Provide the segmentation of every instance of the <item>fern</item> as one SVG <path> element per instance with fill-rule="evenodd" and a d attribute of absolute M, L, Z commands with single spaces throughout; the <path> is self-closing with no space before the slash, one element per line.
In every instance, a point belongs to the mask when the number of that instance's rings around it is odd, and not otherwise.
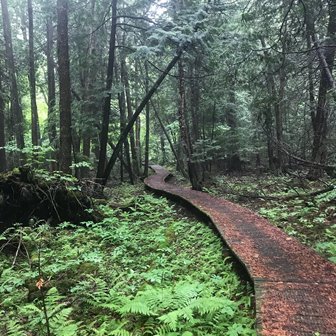
<path fill-rule="evenodd" d="M 133 313 L 148 316 L 153 316 L 154 314 L 153 312 L 147 304 L 146 302 L 138 299 L 133 299 L 135 300 L 131 300 L 118 310 L 122 315 L 130 313 Z"/>
<path fill-rule="evenodd" d="M 133 336 L 131 335 L 133 334 L 128 331 L 124 329 L 120 329 L 112 331 L 109 335 L 118 336 Z"/>
<path fill-rule="evenodd" d="M 14 320 L 8 320 L 6 326 L 6 335 L 11 336 L 25 336 L 26 334 L 23 327 L 18 321 Z"/>
<path fill-rule="evenodd" d="M 67 224 L 54 228 L 47 226 L 32 228 L 14 228 L 1 235 L 7 239 L 22 237 L 30 259 L 20 255 L 14 269 L 11 265 L 14 258 L 0 253 L 0 294 L 1 298 L 0 335 L 25 335 L 29 332 L 38 335 L 46 335 L 46 324 L 40 292 L 36 289 L 36 282 L 40 275 L 39 264 L 46 282 L 45 302 L 52 334 L 63 336 L 105 336 L 110 335 L 155 336 L 218 336 L 237 331 L 242 327 L 246 335 L 253 335 L 249 298 L 240 294 L 246 291 L 232 270 L 229 260 L 223 256 L 221 242 L 210 229 L 201 223 L 179 218 L 166 200 L 148 195 L 125 195 L 125 199 L 132 198 L 132 209 L 127 211 L 117 210 L 104 206 L 101 211 L 107 216 L 99 223 L 84 223 L 85 227 L 78 227 Z"/>

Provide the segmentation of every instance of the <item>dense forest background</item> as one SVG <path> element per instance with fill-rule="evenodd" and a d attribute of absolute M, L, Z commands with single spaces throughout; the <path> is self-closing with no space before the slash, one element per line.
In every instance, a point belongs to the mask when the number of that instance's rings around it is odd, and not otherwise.
<path fill-rule="evenodd" d="M 0 93 L 0 172 L 26 163 L 52 170 L 61 170 L 83 178 L 95 176 L 104 185 L 109 177 L 133 182 L 148 174 L 149 161 L 176 166 L 181 173 L 189 177 L 194 189 L 202 189 L 202 183 L 212 171 L 270 170 L 279 173 L 301 167 L 309 178 L 317 178 L 326 173 L 333 174 L 335 159 L 335 84 L 333 72 L 335 54 L 336 0 L 267 0 L 210 1 L 84 0 L 1 0 Z"/>

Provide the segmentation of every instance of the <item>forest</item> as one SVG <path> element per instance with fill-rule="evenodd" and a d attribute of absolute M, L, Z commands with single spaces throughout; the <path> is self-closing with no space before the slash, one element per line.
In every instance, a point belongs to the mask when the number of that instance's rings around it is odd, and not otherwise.
<path fill-rule="evenodd" d="M 161 335 L 176 336 L 257 335 L 255 292 L 251 281 L 231 248 L 205 219 L 179 199 L 160 197 L 147 189 L 155 165 L 166 166 L 174 176 L 169 183 L 244 206 L 265 218 L 274 226 L 331 262 L 336 263 L 336 86 L 334 75 L 336 48 L 336 0 L 0 0 L 0 335 L 17 336 Z M 312 336 L 323 335 L 319 330 L 313 330 Z"/>

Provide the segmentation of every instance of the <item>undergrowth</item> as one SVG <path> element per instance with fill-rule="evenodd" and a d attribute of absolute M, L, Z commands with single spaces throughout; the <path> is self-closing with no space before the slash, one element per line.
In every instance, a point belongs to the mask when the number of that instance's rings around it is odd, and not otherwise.
<path fill-rule="evenodd" d="M 295 237 L 305 244 L 313 248 L 318 252 L 327 258 L 336 263 L 336 189 L 321 194 L 316 196 L 309 196 L 309 193 L 326 188 L 326 185 L 335 185 L 336 181 L 332 180 L 320 181 L 312 181 L 302 178 L 294 178 L 290 176 L 277 176 L 268 175 L 264 176 L 220 176 L 215 179 L 207 191 L 217 196 L 221 196 L 239 203 L 252 209 L 268 219 L 277 226 L 282 229 L 288 234 Z"/>
<path fill-rule="evenodd" d="M 219 335 L 238 336 L 256 335 L 253 329 L 252 295 L 248 285 L 242 283 L 233 270 L 229 259 L 219 238 L 204 224 L 177 216 L 176 212 L 165 199 L 159 199 L 146 194 L 134 196 L 132 201 L 124 194 L 124 201 L 132 205 L 125 210 L 113 209 L 108 205 L 100 206 L 105 218 L 100 223 L 86 222 L 80 227 L 67 222 L 55 228 L 42 223 L 34 227 L 16 227 L 9 229 L 0 236 L 2 245 L 0 257 L 0 335 L 16 336 L 40 335 L 74 336 L 109 335 L 121 336 L 152 335 L 183 336 Z"/>

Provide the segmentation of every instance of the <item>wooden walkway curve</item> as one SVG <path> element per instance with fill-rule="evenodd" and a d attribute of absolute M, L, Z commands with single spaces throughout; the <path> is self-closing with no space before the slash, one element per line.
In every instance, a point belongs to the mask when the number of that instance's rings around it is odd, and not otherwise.
<path fill-rule="evenodd" d="M 323 336 L 336 335 L 336 265 L 326 260 L 313 251 L 271 224 L 265 219 L 245 208 L 225 200 L 214 197 L 202 192 L 195 191 L 165 182 L 171 174 L 159 165 L 150 166 L 156 173 L 145 180 L 146 186 L 153 191 L 168 196 L 183 200 L 199 210 L 209 217 L 226 243 L 247 270 L 254 285 L 256 301 L 257 328 L 259 335 L 268 336 L 308 336 L 319 335 Z"/>

